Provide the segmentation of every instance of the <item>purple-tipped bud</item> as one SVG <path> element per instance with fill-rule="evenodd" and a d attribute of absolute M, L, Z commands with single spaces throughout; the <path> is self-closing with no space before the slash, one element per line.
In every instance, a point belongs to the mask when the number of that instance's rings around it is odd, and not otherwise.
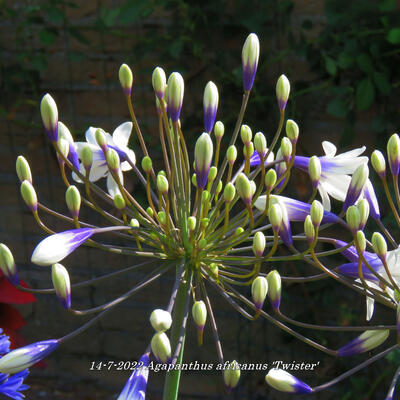
<path fill-rule="evenodd" d="M 312 392 L 312 388 L 308 385 L 295 377 L 286 371 L 282 369 L 276 369 L 271 369 L 266 376 L 266 381 L 269 385 L 277 390 L 284 392 L 291 393 L 304 394 L 308 394 Z"/>
<path fill-rule="evenodd" d="M 368 178 L 369 172 L 368 166 L 364 163 L 357 168 L 353 174 L 351 180 L 346 196 L 343 206 L 343 211 L 347 211 L 348 207 L 354 204 L 358 199 L 363 190 Z"/>
<path fill-rule="evenodd" d="M 383 343 L 387 339 L 389 335 L 390 330 L 367 330 L 355 339 L 350 342 L 346 345 L 340 348 L 337 352 L 338 356 L 343 357 L 351 356 L 357 354 L 363 353 L 371 350 L 377 347 Z"/>
<path fill-rule="evenodd" d="M 41 101 L 40 107 L 42 120 L 47 134 L 50 140 L 50 141 L 54 143 L 58 141 L 58 111 L 57 106 L 54 100 L 50 94 L 46 94 Z"/>
<path fill-rule="evenodd" d="M 153 88 L 158 99 L 163 99 L 167 87 L 166 80 L 166 75 L 164 71 L 161 67 L 156 67 L 153 72 L 152 77 L 152 82 Z"/>
<path fill-rule="evenodd" d="M 224 381 L 227 391 L 230 392 L 236 387 L 239 381 L 241 373 L 240 371 L 240 367 L 236 360 L 234 360 L 224 369 L 223 373 Z"/>
<path fill-rule="evenodd" d="M 381 151 L 377 150 L 375 150 L 371 155 L 371 162 L 373 167 L 375 171 L 381 178 L 385 178 L 386 174 L 386 165 L 385 158 Z"/>
<path fill-rule="evenodd" d="M 265 248 L 266 242 L 265 236 L 262 232 L 258 231 L 259 232 L 256 232 L 253 238 L 253 244 L 252 248 L 254 253 L 257 257 L 262 257 Z"/>
<path fill-rule="evenodd" d="M 207 83 L 204 92 L 203 102 L 204 116 L 204 126 L 206 132 L 211 133 L 212 129 L 213 129 L 217 111 L 219 99 L 218 90 L 215 84 L 211 81 Z"/>
<path fill-rule="evenodd" d="M 312 156 L 309 161 L 308 168 L 309 175 L 312 183 L 313 189 L 316 189 L 318 186 L 321 174 L 321 163 L 318 157 L 316 156 Z"/>
<path fill-rule="evenodd" d="M 125 95 L 127 96 L 131 96 L 133 81 L 133 75 L 132 71 L 128 65 L 126 64 L 122 64 L 119 70 L 119 78 L 121 86 Z"/>
<path fill-rule="evenodd" d="M 197 327 L 198 335 L 198 341 L 199 345 L 202 345 L 203 339 L 203 333 L 207 317 L 207 309 L 205 303 L 201 300 L 199 301 L 194 302 L 192 309 L 192 315 L 195 323 Z"/>
<path fill-rule="evenodd" d="M 253 85 L 258 65 L 260 47 L 259 40 L 256 34 L 252 33 L 248 35 L 242 50 L 242 66 L 243 86 L 245 91 L 250 91 Z"/>
<path fill-rule="evenodd" d="M 392 175 L 396 177 L 399 175 L 400 165 L 400 139 L 398 135 L 397 134 L 393 134 L 390 138 L 387 145 L 387 151 L 389 164 Z"/>
<path fill-rule="evenodd" d="M 56 339 L 47 340 L 38 342 L 14 350 L 0 358 L 0 373 L 7 374 L 14 374 L 30 367 L 40 361 L 57 348 L 59 343 Z"/>
<path fill-rule="evenodd" d="M 0 270 L 9 281 L 14 285 L 18 285 L 20 282 L 14 258 L 10 250 L 5 244 L 1 243 L 0 246 Z"/>
<path fill-rule="evenodd" d="M 268 291 L 268 282 L 266 278 L 261 276 L 258 276 L 258 277 L 254 279 L 253 284 L 252 282 L 251 290 L 253 301 L 257 309 L 261 309 L 263 307 L 265 299 L 267 295 Z"/>
<path fill-rule="evenodd" d="M 174 71 L 169 77 L 167 87 L 167 99 L 168 113 L 173 123 L 179 121 L 183 101 L 184 91 L 184 81 L 180 73 Z"/>
<path fill-rule="evenodd" d="M 62 264 L 57 263 L 52 266 L 52 281 L 58 298 L 65 309 L 69 309 L 71 306 L 71 286 L 70 281 L 69 274 L 67 270 Z"/>
<path fill-rule="evenodd" d="M 279 108 L 281 111 L 285 110 L 289 96 L 290 92 L 290 83 L 288 79 L 285 75 L 282 74 L 278 79 L 276 86 L 276 94 Z"/>
<path fill-rule="evenodd" d="M 36 212 L 37 208 L 38 205 L 36 192 L 33 186 L 29 181 L 26 180 L 21 183 L 20 189 L 23 199 L 27 205 L 31 210 L 31 211 Z"/>
<path fill-rule="evenodd" d="M 282 289 L 281 278 L 279 272 L 275 270 L 272 271 L 267 274 L 268 290 L 268 296 L 270 300 L 272 306 L 275 310 L 279 310 L 280 305 L 281 301 L 281 295 Z"/>
<path fill-rule="evenodd" d="M 252 193 L 251 186 L 249 179 L 246 176 L 246 175 L 242 173 L 241 172 L 236 180 L 236 190 L 238 194 L 247 206 L 251 204 L 252 197 Z"/>
<path fill-rule="evenodd" d="M 70 230 L 48 236 L 39 243 L 34 250 L 31 259 L 32 262 L 38 265 L 45 266 L 54 264 L 62 260 L 94 234 L 94 230 L 90 228 L 83 228 L 79 229 Z"/>
<path fill-rule="evenodd" d="M 197 187 L 202 189 L 206 186 L 209 173 L 211 165 L 213 153 L 213 144 L 210 135 L 205 131 L 199 138 L 196 143 L 195 148 L 195 166 Z"/>
<path fill-rule="evenodd" d="M 16 164 L 16 169 L 17 175 L 21 183 L 25 180 L 29 181 L 32 185 L 32 176 L 29 164 L 27 160 L 21 155 L 17 157 Z"/>

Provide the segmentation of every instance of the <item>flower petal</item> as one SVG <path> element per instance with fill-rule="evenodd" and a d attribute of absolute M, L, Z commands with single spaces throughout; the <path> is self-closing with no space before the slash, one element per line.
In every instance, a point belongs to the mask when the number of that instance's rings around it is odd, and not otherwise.
<path fill-rule="evenodd" d="M 323 149 L 325 153 L 326 157 L 334 157 L 336 153 L 337 149 L 335 145 L 332 143 L 328 141 L 323 141 L 322 144 Z"/>
<path fill-rule="evenodd" d="M 131 123 L 133 122 L 125 122 L 118 126 L 114 131 L 112 137 L 114 143 L 117 147 L 121 147 L 122 148 L 127 146 L 131 133 L 133 124 Z"/>

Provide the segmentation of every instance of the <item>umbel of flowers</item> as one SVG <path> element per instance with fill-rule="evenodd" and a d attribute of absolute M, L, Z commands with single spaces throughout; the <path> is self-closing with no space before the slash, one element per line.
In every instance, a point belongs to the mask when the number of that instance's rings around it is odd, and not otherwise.
<path fill-rule="evenodd" d="M 131 69 L 124 63 L 119 70 L 119 78 L 131 118 L 117 127 L 112 135 L 97 127 L 90 127 L 86 133 L 86 142 L 75 142 L 68 128 L 59 119 L 56 103 L 48 93 L 43 97 L 40 108 L 45 131 L 57 155 L 61 176 L 66 186 L 66 202 L 70 215 L 62 215 L 40 201 L 37 197 L 28 161 L 22 156 L 18 157 L 16 166 L 21 185 L 21 194 L 37 223 L 48 235 L 34 249 L 31 259 L 32 263 L 49 269 L 54 287 L 33 290 L 20 286 L 17 269 L 11 252 L 4 244 L 0 248 L 0 268 L 11 283 L 23 290 L 45 295 L 56 295 L 67 312 L 77 315 L 92 315 L 91 319 L 63 337 L 44 340 L 12 351 L 0 358 L 0 373 L 7 375 L 9 381 L 63 344 L 89 328 L 100 318 L 169 271 L 173 271 L 176 276 L 168 303 L 153 311 L 149 319 L 154 333 L 140 358 L 140 362 L 120 394 L 119 399 L 145 399 L 151 357 L 169 366 L 165 376 L 164 399 L 178 399 L 181 371 L 177 367 L 184 359 L 184 347 L 187 325 L 191 323 L 197 327 L 198 345 L 202 345 L 205 325 L 209 325 L 214 336 L 218 361 L 227 366 L 221 375 L 228 392 L 240 384 L 240 360 L 225 363 L 223 348 L 209 294 L 213 290 L 250 322 L 262 318 L 312 347 L 334 357 L 346 357 L 369 352 L 358 365 L 331 381 L 310 386 L 283 370 L 271 369 L 266 376 L 266 383 L 280 391 L 305 394 L 324 390 L 362 369 L 397 348 L 396 332 L 400 333 L 398 247 L 395 237 L 383 225 L 374 188 L 369 179 L 368 158 L 362 155 L 365 147 L 338 154 L 334 144 L 323 141 L 324 155 L 309 157 L 297 155 L 299 128 L 296 122 L 286 118 L 285 111 L 290 92 L 290 82 L 284 74 L 278 78 L 276 88 L 279 122 L 275 135 L 268 139 L 261 131 L 254 134 L 244 116 L 255 78 L 259 57 L 259 40 L 255 34 L 249 34 L 242 49 L 243 97 L 234 130 L 226 135 L 223 122 L 216 121 L 219 99 L 217 84 L 209 81 L 204 90 L 204 127 L 192 150 L 187 147 L 181 117 L 184 94 L 184 78 L 177 72 L 170 73 L 168 80 L 162 67 L 155 68 L 152 77 L 164 170 L 155 169 L 132 105 L 133 77 Z M 285 283 L 309 283 L 324 279 L 333 279 L 366 300 L 366 321 L 372 320 L 375 301 L 393 311 L 393 325 L 371 324 L 347 326 L 317 325 L 292 319 L 282 311 Z M 70 284 L 67 256 L 82 245 L 108 252 L 143 258 L 147 260 L 135 265 L 119 269 L 89 281 Z M 139 268 L 146 270 L 148 275 L 128 291 L 109 302 L 84 310 L 74 309 L 72 293 L 75 287 L 89 286 Z M 380 178 L 395 219 L 400 225 L 398 176 L 400 169 L 400 138 L 394 134 L 387 143 L 388 170 L 383 153 L 375 150 L 371 159 L 373 167 Z M 309 174 L 312 195 L 307 203 L 284 195 L 294 167 Z M 297 327 L 314 331 L 346 331 L 349 336 L 348 343 L 337 349 L 332 349 L 298 332 Z M 280 273 L 283 262 L 301 260 L 317 270 L 313 275 L 290 277 Z M 125 173 L 134 174 L 143 186 L 148 201 L 140 203 L 124 185 Z M 102 227 L 80 218 L 81 206 L 89 207 L 103 217 Z M 47 213 L 65 222 L 66 230 L 57 233 L 41 219 Z M 324 234 L 333 223 L 348 236 L 348 243 Z M 349 261 L 339 266 L 326 265 L 326 256 L 341 254 Z M 362 232 L 367 224 L 378 230 L 369 241 Z M 338 214 L 331 212 L 331 197 L 344 205 Z M 103 201 L 119 210 L 119 218 L 101 207 Z M 133 131 L 141 146 L 133 150 L 128 146 Z M 110 235 L 124 242 L 123 247 L 107 243 Z M 322 252 L 317 249 L 318 242 L 332 246 L 330 250 Z M 395 200 L 388 186 L 389 170 L 393 180 Z M 388 398 L 393 394 L 400 368 L 395 374 Z M 292 234 L 294 224 L 300 225 L 300 234 Z M 379 352 L 370 352 L 387 341 L 385 348 Z M 107 190 L 100 184 L 105 178 Z M 319 193 L 322 203 L 315 199 Z"/>

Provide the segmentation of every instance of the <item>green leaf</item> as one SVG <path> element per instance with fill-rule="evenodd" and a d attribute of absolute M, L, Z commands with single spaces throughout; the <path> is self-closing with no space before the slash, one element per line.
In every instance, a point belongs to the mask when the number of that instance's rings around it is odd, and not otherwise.
<path fill-rule="evenodd" d="M 370 78 L 365 78 L 358 84 L 356 92 L 356 102 L 357 106 L 360 111 L 370 108 L 374 101 L 375 93 L 374 85 L 373 84 Z"/>
<path fill-rule="evenodd" d="M 49 46 L 54 43 L 56 36 L 56 35 L 54 32 L 47 29 L 42 29 L 39 33 L 39 38 L 42 44 L 46 46 Z"/>
<path fill-rule="evenodd" d="M 333 76 L 335 76 L 337 71 L 337 66 L 335 60 L 330 57 L 326 56 L 325 59 L 325 68 L 328 73 Z"/>
<path fill-rule="evenodd" d="M 375 84 L 379 91 L 384 95 L 389 95 L 391 90 L 391 86 L 389 81 L 386 75 L 383 73 L 376 71 L 373 76 Z"/>
<path fill-rule="evenodd" d="M 346 103 L 344 99 L 340 97 L 336 97 L 328 103 L 326 110 L 328 114 L 341 118 L 345 118 L 348 113 L 348 109 Z"/>
<path fill-rule="evenodd" d="M 47 10 L 47 15 L 50 22 L 56 25 L 58 24 L 62 24 L 64 20 L 65 15 L 64 14 L 61 10 L 56 7 L 52 7 Z"/>
<path fill-rule="evenodd" d="M 397 44 L 400 43 L 400 28 L 394 28 L 390 30 L 387 36 L 387 41 L 388 41 L 393 44 Z"/>
<path fill-rule="evenodd" d="M 372 61 L 370 57 L 367 53 L 363 53 L 357 56 L 357 63 L 360 69 L 367 74 L 369 74 L 373 73 L 373 69 L 374 70 Z"/>
<path fill-rule="evenodd" d="M 339 67 L 343 69 L 347 69 L 348 68 L 354 64 L 354 57 L 352 54 L 345 52 L 341 52 L 338 57 L 338 63 Z"/>

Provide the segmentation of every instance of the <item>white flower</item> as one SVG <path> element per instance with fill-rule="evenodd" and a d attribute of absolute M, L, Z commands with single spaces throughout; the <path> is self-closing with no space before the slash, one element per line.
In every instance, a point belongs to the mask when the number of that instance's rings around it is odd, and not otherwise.
<path fill-rule="evenodd" d="M 113 197 L 120 192 L 117 184 L 109 171 L 103 151 L 97 143 L 95 136 L 95 132 L 99 128 L 91 127 L 85 132 L 86 142 L 75 142 L 79 158 L 83 148 L 86 146 L 90 146 L 93 154 L 93 161 L 89 176 L 89 181 L 94 182 L 102 178 L 107 177 L 107 186 L 109 194 Z M 104 132 L 106 138 L 107 146 L 117 151 L 122 161 L 120 166 L 119 175 L 122 185 L 123 183 L 123 176 L 121 171 L 127 171 L 132 169 L 131 165 L 127 160 L 134 164 L 136 163 L 135 153 L 127 147 L 132 128 L 132 122 L 125 122 L 117 127 L 114 131 L 112 137 L 109 133 Z M 80 162 L 80 170 L 83 175 L 85 175 L 85 171 L 84 166 Z M 74 180 L 78 182 L 82 180 L 74 173 L 72 175 Z"/>

